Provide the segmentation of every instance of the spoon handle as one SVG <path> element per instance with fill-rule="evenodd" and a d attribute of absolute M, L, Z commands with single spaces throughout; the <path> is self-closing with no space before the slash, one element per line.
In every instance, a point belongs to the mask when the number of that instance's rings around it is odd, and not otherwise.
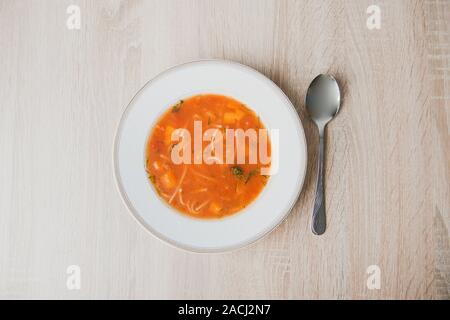
<path fill-rule="evenodd" d="M 325 130 L 321 130 L 319 142 L 318 170 L 318 174 L 316 192 L 313 212 L 312 221 L 312 232 L 317 235 L 320 235 L 324 233 L 326 228 L 325 199 L 324 196 L 324 186 L 323 182 L 324 178 L 323 168 L 324 164 L 324 148 L 325 140 L 323 132 Z"/>

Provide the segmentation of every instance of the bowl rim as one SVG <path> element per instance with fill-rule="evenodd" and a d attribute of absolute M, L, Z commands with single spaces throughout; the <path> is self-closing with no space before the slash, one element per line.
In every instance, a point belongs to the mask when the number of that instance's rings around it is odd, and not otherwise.
<path fill-rule="evenodd" d="M 307 153 L 307 142 L 302 122 L 300 117 L 292 102 L 280 87 L 272 80 L 254 68 L 238 62 L 221 59 L 198 59 L 179 64 L 173 65 L 165 69 L 149 80 L 135 93 L 123 111 L 119 120 L 116 126 L 112 149 L 112 158 L 113 174 L 116 187 L 128 212 L 143 229 L 155 238 L 175 248 L 191 253 L 221 253 L 237 251 L 257 242 L 264 238 L 274 230 L 286 220 L 296 203 L 297 203 L 305 182 L 308 158 Z M 123 128 L 123 126 L 136 99 L 144 90 L 150 84 L 174 69 L 189 65 L 208 62 L 228 64 L 245 69 L 250 72 L 252 72 L 263 80 L 269 82 L 275 87 L 290 106 L 291 113 L 295 115 L 300 127 L 301 134 L 299 138 L 303 141 L 305 158 L 300 180 L 294 200 L 290 206 L 283 210 L 278 221 L 268 228 L 257 234 L 252 238 L 244 242 L 229 246 L 217 248 L 201 248 L 181 243 L 167 237 L 156 230 L 143 219 L 131 202 L 124 189 L 118 166 L 118 152 L 120 145 L 120 138 Z"/>

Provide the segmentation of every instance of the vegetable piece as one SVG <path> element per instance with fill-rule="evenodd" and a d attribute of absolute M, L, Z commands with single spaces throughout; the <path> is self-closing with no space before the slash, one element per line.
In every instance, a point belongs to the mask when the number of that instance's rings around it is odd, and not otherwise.
<path fill-rule="evenodd" d="M 222 206 L 218 203 L 214 201 L 209 205 L 209 209 L 215 214 L 219 214 L 221 212 L 222 208 Z"/>
<path fill-rule="evenodd" d="M 167 127 L 166 125 L 164 136 L 164 142 L 166 146 L 167 146 L 171 145 L 172 141 L 172 133 L 175 129 L 175 128 L 169 125 Z"/>
<path fill-rule="evenodd" d="M 153 164 L 154 169 L 158 171 L 160 171 L 162 168 L 161 163 L 158 161 L 154 161 Z"/>
<path fill-rule="evenodd" d="M 239 109 L 236 109 L 235 114 L 235 116 L 237 120 L 241 120 L 246 114 L 246 113 Z"/>
<path fill-rule="evenodd" d="M 223 123 L 226 124 L 234 124 L 235 120 L 236 120 L 235 115 L 233 112 L 228 112 L 224 113 L 223 119 Z"/>
<path fill-rule="evenodd" d="M 173 171 L 169 171 L 167 172 L 161 176 L 161 182 L 163 186 L 167 189 L 173 189 L 176 185 L 176 181 L 173 173 L 171 172 Z"/>
<path fill-rule="evenodd" d="M 223 123 L 226 124 L 233 124 L 237 121 L 241 120 L 245 115 L 246 114 L 242 111 L 238 109 L 233 112 L 225 112 L 223 116 Z"/>

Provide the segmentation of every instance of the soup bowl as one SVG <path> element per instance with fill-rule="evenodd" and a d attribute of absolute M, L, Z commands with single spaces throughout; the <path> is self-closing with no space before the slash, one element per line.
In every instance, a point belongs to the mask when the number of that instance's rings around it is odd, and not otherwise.
<path fill-rule="evenodd" d="M 129 211 L 145 229 L 158 238 L 176 247 L 195 252 L 220 252 L 236 249 L 254 242 L 270 232 L 285 219 L 297 200 L 302 187 L 306 172 L 306 141 L 302 125 L 294 106 L 280 88 L 269 79 L 252 68 L 233 62 L 218 60 L 204 60 L 187 63 L 168 69 L 147 83 L 134 97 L 124 112 L 119 124 L 114 142 L 113 159 L 114 173 L 119 191 Z M 272 152 L 276 152 L 271 165 L 276 167 L 263 190 L 255 200 L 242 210 L 232 215 L 215 219 L 199 219 L 182 214 L 163 201 L 149 182 L 145 161 L 146 146 L 150 133 L 158 120 L 170 106 L 175 105 L 178 101 L 200 94 L 215 94 L 231 97 L 245 104 L 257 114 L 267 129 L 277 133 L 272 138 Z"/>

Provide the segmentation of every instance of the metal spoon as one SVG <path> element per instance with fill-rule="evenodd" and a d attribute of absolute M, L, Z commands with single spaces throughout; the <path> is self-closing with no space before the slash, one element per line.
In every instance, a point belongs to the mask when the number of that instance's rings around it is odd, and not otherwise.
<path fill-rule="evenodd" d="M 319 145 L 318 168 L 319 168 L 316 191 L 311 227 L 314 234 L 319 235 L 324 234 L 326 227 L 325 201 L 324 192 L 324 172 L 323 174 L 324 162 L 325 128 L 328 122 L 332 120 L 334 116 L 338 113 L 340 107 L 341 97 L 340 90 L 336 80 L 332 76 L 321 74 L 312 81 L 308 89 L 306 97 L 306 106 L 311 118 L 315 123 L 319 130 Z"/>

